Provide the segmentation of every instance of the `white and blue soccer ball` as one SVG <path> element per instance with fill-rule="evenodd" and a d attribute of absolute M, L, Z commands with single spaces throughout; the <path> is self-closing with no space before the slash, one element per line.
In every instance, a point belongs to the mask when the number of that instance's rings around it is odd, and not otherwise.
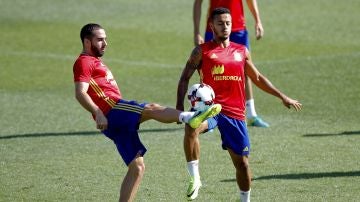
<path fill-rule="evenodd" d="M 214 104 L 215 93 L 214 93 L 213 89 L 208 85 L 203 83 L 201 84 L 195 84 L 190 87 L 187 94 L 189 103 L 190 103 L 192 109 L 196 111 L 203 111 L 207 109 L 212 105 Z"/>

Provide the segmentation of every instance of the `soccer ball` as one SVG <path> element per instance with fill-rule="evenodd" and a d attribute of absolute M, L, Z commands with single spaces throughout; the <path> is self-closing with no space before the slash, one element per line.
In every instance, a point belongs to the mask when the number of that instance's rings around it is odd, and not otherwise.
<path fill-rule="evenodd" d="M 189 88 L 187 96 L 188 96 L 188 100 L 190 103 L 192 109 L 196 111 L 202 111 L 206 110 L 209 106 L 213 105 L 213 99 L 215 98 L 215 94 L 212 88 L 208 85 L 203 83 L 204 84 L 195 84 Z"/>

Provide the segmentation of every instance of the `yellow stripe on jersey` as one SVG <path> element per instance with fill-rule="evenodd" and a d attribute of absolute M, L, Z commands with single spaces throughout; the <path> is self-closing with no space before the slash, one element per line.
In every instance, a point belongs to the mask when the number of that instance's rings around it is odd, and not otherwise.
<path fill-rule="evenodd" d="M 128 104 L 123 103 L 120 103 L 116 104 L 113 108 L 113 109 L 117 109 L 127 111 L 129 111 L 141 114 L 143 110 L 143 108 L 139 106 L 136 106 Z"/>
<path fill-rule="evenodd" d="M 113 100 L 106 96 L 105 94 L 95 81 L 92 79 L 90 79 L 90 85 L 94 91 L 95 91 L 97 95 L 110 105 L 112 108 L 115 104 L 116 106 L 116 101 Z"/>

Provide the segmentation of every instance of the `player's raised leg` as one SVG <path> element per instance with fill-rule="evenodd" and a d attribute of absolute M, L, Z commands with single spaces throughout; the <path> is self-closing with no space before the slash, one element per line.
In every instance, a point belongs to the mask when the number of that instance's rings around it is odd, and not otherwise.
<path fill-rule="evenodd" d="M 214 104 L 204 111 L 187 112 L 183 112 L 172 108 L 161 106 L 162 105 L 151 103 L 153 104 L 149 104 L 145 105 L 140 122 L 142 122 L 146 121 L 150 119 L 153 119 L 157 121 L 165 123 L 179 122 L 189 123 L 189 124 L 192 128 L 196 128 L 199 127 L 202 122 L 208 118 L 217 115 L 221 110 L 221 105 L 219 104 Z"/>

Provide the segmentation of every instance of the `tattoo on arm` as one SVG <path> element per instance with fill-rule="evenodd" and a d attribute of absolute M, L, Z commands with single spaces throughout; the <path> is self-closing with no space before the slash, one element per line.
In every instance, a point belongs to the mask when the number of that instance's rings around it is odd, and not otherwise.
<path fill-rule="evenodd" d="M 200 46 L 197 46 L 192 52 L 188 60 L 182 73 L 178 84 L 177 99 L 177 103 L 176 108 L 181 110 L 185 110 L 183 108 L 183 104 L 189 81 L 195 71 L 199 69 L 201 66 L 202 54 Z"/>
<path fill-rule="evenodd" d="M 189 81 L 190 79 L 190 78 L 196 70 L 200 69 L 201 65 L 202 57 L 202 52 L 200 46 L 196 46 L 198 47 L 194 48 L 186 64 L 181 76 L 180 81 Z"/>
<path fill-rule="evenodd" d="M 198 46 L 194 48 L 188 60 L 186 65 L 186 69 L 189 69 L 196 70 L 200 68 L 202 57 L 202 52 L 200 46 Z"/>

